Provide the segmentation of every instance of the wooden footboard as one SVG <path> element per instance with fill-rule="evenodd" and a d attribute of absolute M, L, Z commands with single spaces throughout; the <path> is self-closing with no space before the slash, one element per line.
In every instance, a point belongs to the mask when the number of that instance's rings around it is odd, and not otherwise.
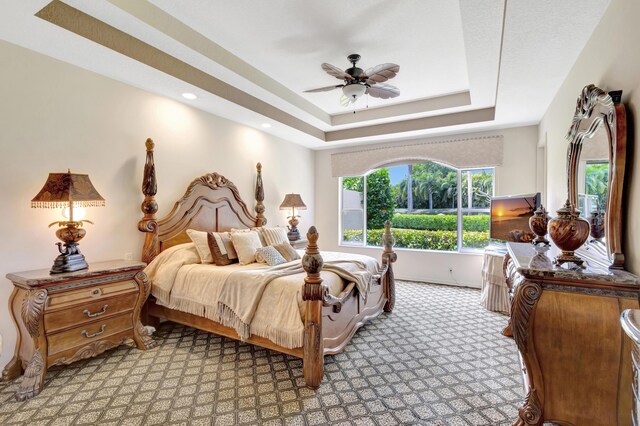
<path fill-rule="evenodd" d="M 314 389 L 319 387 L 324 373 L 324 355 L 339 353 L 344 349 L 358 329 L 384 311 L 392 312 L 395 302 L 395 284 L 392 265 L 398 258 L 393 250 L 393 239 L 389 221 L 386 221 L 383 239 L 384 249 L 382 257 L 382 268 L 372 278 L 371 289 L 366 299 L 357 291 L 354 283 L 349 284 L 339 296 L 331 296 L 321 284 L 320 272 L 323 265 L 323 260 L 317 246 L 318 234 L 314 226 L 310 228 L 307 237 L 309 244 L 302 262 L 307 275 L 303 291 L 303 299 L 306 303 L 305 320 L 305 330 L 303 354 L 303 367 L 305 382 L 308 387 Z"/>
<path fill-rule="evenodd" d="M 371 290 L 366 299 L 359 292 L 354 284 L 350 284 L 337 296 L 330 295 L 322 283 L 320 274 L 324 262 L 317 246 L 318 234 L 315 227 L 311 227 L 307 236 L 309 243 L 302 261 L 306 276 L 302 294 L 305 307 L 303 347 L 290 349 L 278 345 L 264 338 L 251 336 L 246 342 L 302 358 L 305 382 L 311 388 L 318 388 L 323 377 L 324 356 L 337 353 L 343 350 L 358 329 L 384 311 L 392 312 L 395 301 L 395 285 L 392 264 L 396 261 L 390 225 L 387 221 L 383 238 L 384 249 L 380 269 L 372 278 Z M 255 216 L 250 213 L 238 190 L 232 182 L 215 172 L 194 179 L 168 215 L 160 219 L 155 218 L 158 207 L 155 198 L 157 190 L 154 156 L 154 142 L 150 138 L 146 142 L 146 159 L 142 187 L 144 198 L 141 208 L 144 215 L 137 228 L 146 235 L 142 253 L 142 260 L 149 263 L 162 251 L 174 245 L 189 241 L 185 230 L 217 231 L 238 228 L 260 227 L 266 224 L 261 163 L 256 166 Z M 142 322 L 156 326 L 161 318 L 238 340 L 241 340 L 235 330 L 205 318 L 157 305 L 154 298 L 150 298 L 143 309 Z"/>

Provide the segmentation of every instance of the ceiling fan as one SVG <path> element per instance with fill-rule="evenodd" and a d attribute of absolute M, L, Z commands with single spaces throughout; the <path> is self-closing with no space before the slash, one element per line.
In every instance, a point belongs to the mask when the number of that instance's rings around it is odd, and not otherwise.
<path fill-rule="evenodd" d="M 399 71 L 399 65 L 391 63 L 386 63 L 375 66 L 366 70 L 356 67 L 356 63 L 360 60 L 361 56 L 357 54 L 351 54 L 347 58 L 353 66 L 343 71 L 337 67 L 327 63 L 322 64 L 322 69 L 330 75 L 344 81 L 344 84 L 322 87 L 305 91 L 305 93 L 312 93 L 330 91 L 338 88 L 342 88 L 343 95 L 341 99 L 341 104 L 345 106 L 358 100 L 362 95 L 367 94 L 373 97 L 385 99 L 393 98 L 399 96 L 400 90 L 395 86 L 382 83 L 388 80 L 395 77 Z"/>

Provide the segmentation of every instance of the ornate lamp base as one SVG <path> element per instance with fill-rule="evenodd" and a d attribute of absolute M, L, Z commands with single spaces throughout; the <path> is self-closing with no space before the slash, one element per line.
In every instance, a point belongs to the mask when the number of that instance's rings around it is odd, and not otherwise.
<path fill-rule="evenodd" d="M 301 239 L 301 237 L 297 227 L 293 226 L 289 228 L 289 232 L 287 234 L 289 241 L 297 241 Z"/>
<path fill-rule="evenodd" d="M 297 241 L 301 239 L 300 234 L 297 228 L 297 226 L 299 223 L 298 216 L 294 215 L 292 215 L 289 220 L 289 224 L 290 226 L 288 227 L 289 231 L 287 234 L 289 241 Z"/>
<path fill-rule="evenodd" d="M 81 226 L 83 222 L 76 222 L 71 221 L 67 222 L 56 222 L 62 225 L 56 232 L 57 237 L 65 243 L 56 243 L 58 247 L 60 254 L 55 260 L 49 274 L 56 274 L 76 271 L 88 268 L 85 258 L 80 252 L 78 248 L 78 241 L 85 236 L 86 232 Z"/>
<path fill-rule="evenodd" d="M 54 263 L 50 271 L 50 274 L 54 274 L 78 271 L 79 270 L 87 269 L 88 265 L 83 254 L 79 253 L 73 254 L 60 254 L 54 261 Z"/>

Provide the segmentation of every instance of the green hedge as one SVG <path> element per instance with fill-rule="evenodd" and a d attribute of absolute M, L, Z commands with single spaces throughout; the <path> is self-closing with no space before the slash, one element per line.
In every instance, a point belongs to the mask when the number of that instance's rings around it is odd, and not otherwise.
<path fill-rule="evenodd" d="M 457 231 L 438 230 L 434 231 L 428 230 L 398 229 L 392 229 L 395 241 L 395 247 L 435 250 L 457 251 Z M 463 234 L 463 246 L 466 248 L 483 248 L 487 246 L 489 242 L 489 232 L 465 231 Z M 373 246 L 382 246 L 382 239 L 383 229 L 367 230 L 367 244 Z M 343 241 L 348 242 L 362 242 L 362 230 L 345 230 L 343 237 Z"/>
<path fill-rule="evenodd" d="M 442 231 L 457 231 L 457 215 L 438 215 L 416 214 L 395 214 L 392 219 L 391 222 L 393 228 L 420 230 Z M 468 231 L 485 232 L 489 230 L 490 215 L 482 214 L 484 215 L 463 216 L 463 230 Z"/>

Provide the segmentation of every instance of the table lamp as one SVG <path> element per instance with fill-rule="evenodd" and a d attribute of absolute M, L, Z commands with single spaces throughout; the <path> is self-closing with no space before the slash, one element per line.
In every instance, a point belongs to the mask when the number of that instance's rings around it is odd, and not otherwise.
<path fill-rule="evenodd" d="M 57 243 L 60 254 L 55 260 L 50 272 L 52 274 L 71 272 L 88 268 L 88 264 L 78 248 L 78 241 L 84 237 L 86 232 L 82 227 L 83 223 L 93 223 L 87 220 L 74 220 L 74 208 L 101 206 L 105 206 L 105 200 L 92 185 L 88 175 L 71 173 L 69 169 L 68 173 L 50 173 L 42 189 L 31 201 L 31 208 L 68 208 L 68 220 L 52 222 L 49 226 L 58 225 L 60 229 L 56 230 L 56 235 L 63 243 Z"/>
<path fill-rule="evenodd" d="M 306 209 L 306 206 L 302 200 L 299 194 L 290 193 L 292 194 L 286 194 L 284 200 L 280 206 L 280 210 L 291 208 L 292 210 L 292 215 L 288 217 L 290 226 L 288 227 L 289 231 L 287 235 L 290 241 L 295 241 L 300 240 L 300 235 L 297 226 L 299 224 L 298 217 L 300 217 L 294 213 L 296 208 L 300 210 Z"/>

